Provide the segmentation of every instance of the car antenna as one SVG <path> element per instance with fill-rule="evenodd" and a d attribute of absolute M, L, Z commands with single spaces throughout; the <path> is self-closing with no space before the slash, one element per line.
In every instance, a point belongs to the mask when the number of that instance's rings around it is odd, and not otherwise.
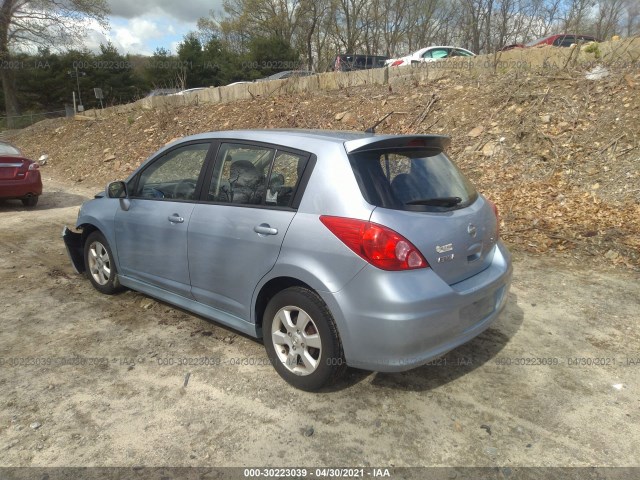
<path fill-rule="evenodd" d="M 375 130 L 377 126 L 378 126 L 385 120 L 390 116 L 396 112 L 393 112 L 393 111 L 388 113 L 383 117 L 376 123 L 371 127 L 365 130 L 365 133 L 368 133 L 375 134 Z"/>

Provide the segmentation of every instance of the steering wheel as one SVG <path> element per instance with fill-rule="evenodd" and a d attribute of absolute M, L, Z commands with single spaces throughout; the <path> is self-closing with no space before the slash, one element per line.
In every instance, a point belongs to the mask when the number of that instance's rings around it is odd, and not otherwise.
<path fill-rule="evenodd" d="M 172 195 L 174 199 L 192 199 L 192 197 L 195 192 L 196 187 L 196 183 L 192 180 L 186 179 L 182 179 L 175 184 Z"/>

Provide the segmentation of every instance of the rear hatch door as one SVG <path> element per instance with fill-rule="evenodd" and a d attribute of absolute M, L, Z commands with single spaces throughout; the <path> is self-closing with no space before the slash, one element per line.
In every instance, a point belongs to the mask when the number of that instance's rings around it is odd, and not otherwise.
<path fill-rule="evenodd" d="M 391 137 L 372 137 L 349 142 L 345 144 L 355 176 L 365 199 L 375 207 L 370 220 L 390 228 L 402 235 L 417 247 L 429 263 L 434 272 L 449 284 L 457 283 L 478 273 L 487 268 L 491 262 L 497 238 L 497 220 L 492 207 L 475 189 L 444 152 L 449 139 L 439 136 L 395 136 Z"/>

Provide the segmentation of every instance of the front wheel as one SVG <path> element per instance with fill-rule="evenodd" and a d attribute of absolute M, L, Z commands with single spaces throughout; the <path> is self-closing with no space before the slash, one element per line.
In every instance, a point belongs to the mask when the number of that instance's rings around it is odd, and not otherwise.
<path fill-rule="evenodd" d="M 85 263 L 87 275 L 93 286 L 102 293 L 110 295 L 122 290 L 122 287 L 119 282 L 116 269 L 111 251 L 105 238 L 99 231 L 93 231 L 86 239 L 84 250 Z"/>
<path fill-rule="evenodd" d="M 264 344 L 268 357 L 281 377 L 296 388 L 308 391 L 314 391 L 335 381 L 342 375 L 346 367 L 343 351 L 336 325 L 330 311 L 317 293 L 301 287 L 291 287 L 280 292 L 273 297 L 266 308 L 263 319 Z"/>

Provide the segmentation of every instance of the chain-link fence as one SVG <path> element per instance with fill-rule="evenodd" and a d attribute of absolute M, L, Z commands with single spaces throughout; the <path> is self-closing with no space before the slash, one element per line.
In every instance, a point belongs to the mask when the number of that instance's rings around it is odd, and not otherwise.
<path fill-rule="evenodd" d="M 14 116 L 0 116 L 0 132 L 9 129 L 19 129 L 27 127 L 42 120 L 49 118 L 56 118 L 66 116 L 73 116 L 73 108 L 72 106 L 69 113 L 69 109 L 46 112 L 32 112 Z"/>

